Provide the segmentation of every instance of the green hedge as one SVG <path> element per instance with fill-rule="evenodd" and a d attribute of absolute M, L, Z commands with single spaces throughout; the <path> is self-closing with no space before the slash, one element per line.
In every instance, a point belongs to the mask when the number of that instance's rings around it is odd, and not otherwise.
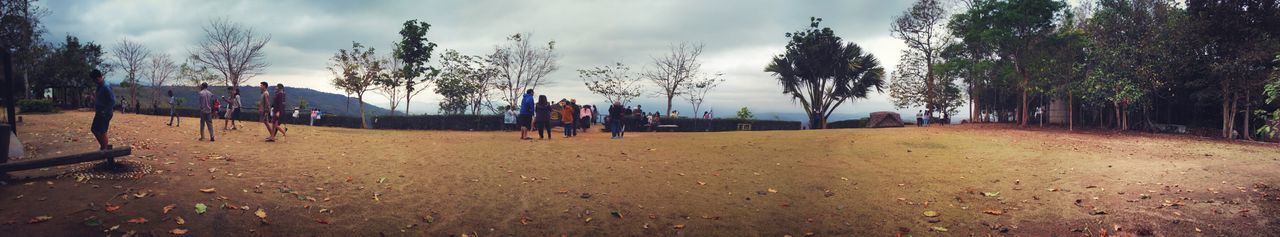
<path fill-rule="evenodd" d="M 51 100 L 35 99 L 24 99 L 18 101 L 17 106 L 22 113 L 43 113 L 58 112 L 59 110 Z"/>
<path fill-rule="evenodd" d="M 738 124 L 751 124 L 752 131 L 785 130 L 799 130 L 802 122 L 794 121 L 766 120 L 747 120 L 732 118 L 699 119 L 691 118 L 660 118 L 659 123 L 663 125 L 676 125 L 678 128 L 659 128 L 660 131 L 689 132 L 708 132 L 731 131 L 738 131 Z M 628 127 L 627 131 L 648 131 L 649 127 L 645 125 L 646 121 L 637 117 L 633 117 L 627 121 Z"/>

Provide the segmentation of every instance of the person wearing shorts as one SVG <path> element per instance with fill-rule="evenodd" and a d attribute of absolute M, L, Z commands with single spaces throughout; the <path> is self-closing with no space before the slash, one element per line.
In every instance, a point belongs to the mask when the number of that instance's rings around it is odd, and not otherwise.
<path fill-rule="evenodd" d="M 271 118 L 270 95 L 268 90 L 269 86 L 266 82 L 260 82 L 261 95 L 258 106 L 259 110 L 259 120 L 265 125 L 266 129 L 270 134 L 273 129 L 271 122 Z"/>
<path fill-rule="evenodd" d="M 517 123 L 521 130 L 521 140 L 531 140 L 532 138 L 527 136 L 533 125 L 534 106 L 533 89 L 528 89 L 522 98 L 519 115 L 517 119 Z"/>
<path fill-rule="evenodd" d="M 95 114 L 91 126 L 91 131 L 100 146 L 99 150 L 109 150 L 111 147 L 108 143 L 108 138 L 107 134 L 111 120 L 113 116 L 113 109 L 115 105 L 115 96 L 109 85 L 105 82 L 101 71 L 95 69 L 91 71 L 89 77 L 98 87 L 95 93 L 95 104 L 94 102 Z"/>
<path fill-rule="evenodd" d="M 229 109 L 225 112 L 224 119 L 224 130 L 235 130 L 239 128 L 236 126 L 235 122 L 241 110 L 241 99 L 240 94 L 237 88 L 232 87 L 228 87 L 228 93 L 231 95 L 223 99 L 228 105 Z M 228 125 L 230 126 L 228 129 Z"/>

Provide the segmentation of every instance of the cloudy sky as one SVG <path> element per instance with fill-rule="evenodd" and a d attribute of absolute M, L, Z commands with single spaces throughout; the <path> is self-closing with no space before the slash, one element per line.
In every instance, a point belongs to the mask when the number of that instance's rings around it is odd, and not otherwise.
<path fill-rule="evenodd" d="M 652 63 L 652 58 L 667 51 L 669 45 L 681 42 L 699 42 L 706 45 L 702 58 L 706 72 L 724 72 L 727 82 L 710 93 L 705 107 L 713 108 L 718 116 L 731 116 L 739 108 L 745 106 L 758 113 L 802 113 L 801 107 L 783 94 L 775 78 L 762 70 L 771 57 L 781 52 L 787 40 L 782 34 L 807 27 L 809 16 L 823 17 L 823 25 L 830 27 L 847 41 L 857 43 L 880 59 L 885 69 L 893 70 L 904 44 L 889 35 L 890 21 L 910 6 L 910 0 L 763 1 L 747 0 L 699 1 L 675 0 L 626 1 L 506 1 L 484 0 L 460 1 L 209 1 L 202 0 L 107 1 L 46 0 L 38 2 L 52 13 L 43 20 L 51 38 L 70 34 L 111 47 L 122 38 L 138 42 L 153 50 L 181 58 L 189 55 L 188 51 L 202 36 L 201 26 L 214 18 L 224 17 L 251 27 L 272 37 L 265 51 L 270 66 L 264 74 L 252 79 L 338 93 L 330 84 L 332 76 L 326 69 L 327 60 L 336 50 L 349 47 L 353 40 L 374 47 L 381 53 L 389 53 L 392 42 L 399 39 L 398 30 L 405 20 L 418 19 L 434 25 L 427 36 L 439 45 L 437 53 L 449 48 L 471 55 L 488 54 L 509 35 L 532 31 L 536 42 L 557 41 L 560 69 L 548 76 L 552 84 L 537 89 L 552 98 L 572 97 L 587 103 L 601 103 L 602 99 L 586 90 L 576 70 L 617 62 L 628 64 L 637 72 Z M 840 107 L 837 112 L 860 117 L 871 111 L 894 110 L 885 93 Z M 412 110 L 419 112 L 436 111 L 437 95 L 423 95 L 415 99 Z M 647 96 L 637 101 L 652 112 L 666 102 L 656 96 Z M 675 109 L 690 115 L 688 103 L 677 98 Z M 368 102 L 385 106 L 386 99 L 374 94 Z M 907 117 L 914 114 L 915 108 L 900 109 Z"/>

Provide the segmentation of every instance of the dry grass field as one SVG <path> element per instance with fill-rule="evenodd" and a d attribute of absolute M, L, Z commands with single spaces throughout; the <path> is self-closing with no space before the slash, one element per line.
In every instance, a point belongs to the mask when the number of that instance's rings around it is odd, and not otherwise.
<path fill-rule="evenodd" d="M 114 146 L 134 146 L 133 156 L 120 159 L 133 169 L 129 174 L 105 173 L 85 164 L 11 173 L 16 177 L 0 187 L 0 231 L 9 236 L 169 236 L 176 230 L 195 236 L 861 236 L 1280 236 L 1280 147 L 1162 135 L 1081 132 L 968 125 L 950 127 L 706 133 L 629 133 L 624 140 L 610 140 L 607 133 L 589 132 L 570 139 L 523 141 L 513 132 L 396 131 L 293 126 L 281 141 L 267 144 L 262 124 L 246 123 L 239 130 L 218 133 L 217 142 L 197 142 L 196 119 L 184 118 L 180 127 L 167 127 L 165 117 L 117 114 L 110 130 Z M 35 159 L 94 150 L 88 129 L 91 113 L 69 112 L 55 115 L 26 115 L 18 135 Z M 197 214 L 197 203 L 208 208 Z"/>

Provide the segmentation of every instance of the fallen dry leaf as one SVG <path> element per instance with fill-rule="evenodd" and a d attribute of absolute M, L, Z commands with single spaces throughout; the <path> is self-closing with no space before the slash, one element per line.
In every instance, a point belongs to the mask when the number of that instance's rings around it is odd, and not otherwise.
<path fill-rule="evenodd" d="M 923 214 L 924 216 L 929 217 L 936 217 L 940 214 L 934 211 L 924 211 Z"/>
<path fill-rule="evenodd" d="M 317 218 L 318 219 L 315 219 L 317 223 L 324 224 L 331 224 L 331 221 L 325 219 L 321 219 Z"/>
<path fill-rule="evenodd" d="M 184 235 L 188 233 L 188 229 L 176 228 L 169 231 L 169 233 L 173 235 Z"/>
<path fill-rule="evenodd" d="M 772 188 L 770 188 L 766 190 L 770 193 L 777 193 L 778 191 Z"/>
<path fill-rule="evenodd" d="M 147 223 L 148 221 L 146 218 L 142 217 L 136 217 L 138 218 L 134 218 L 127 221 L 129 223 L 140 224 Z"/>
<path fill-rule="evenodd" d="M 262 209 L 258 209 L 255 213 L 256 216 L 262 219 L 264 219 L 267 217 L 267 213 Z"/>
<path fill-rule="evenodd" d="M 203 193 L 212 193 L 216 192 L 216 189 L 214 188 L 207 188 L 203 189 L 198 190 Z"/>
<path fill-rule="evenodd" d="M 1004 212 L 1003 210 L 989 209 L 987 210 L 985 210 L 982 212 L 988 214 L 993 215 L 1000 215 L 1004 214 Z"/>
<path fill-rule="evenodd" d="M 118 210 L 122 207 L 121 206 L 112 204 L 105 204 L 105 211 L 110 213 Z"/>
<path fill-rule="evenodd" d="M 178 225 L 183 225 L 187 222 L 181 217 L 176 217 L 175 220 Z"/>
<path fill-rule="evenodd" d="M 170 204 L 163 207 L 163 213 L 166 214 L 168 213 L 175 208 L 176 208 L 176 204 Z"/>
<path fill-rule="evenodd" d="M 40 216 L 37 216 L 33 218 L 28 221 L 28 224 L 31 224 L 45 222 L 52 219 L 53 217 L 51 216 L 44 215 Z"/>

